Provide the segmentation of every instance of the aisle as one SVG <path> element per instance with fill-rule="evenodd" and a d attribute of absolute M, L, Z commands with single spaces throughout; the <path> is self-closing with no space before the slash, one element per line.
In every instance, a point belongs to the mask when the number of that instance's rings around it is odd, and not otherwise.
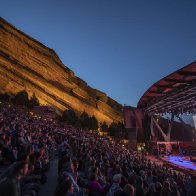
<path fill-rule="evenodd" d="M 57 183 L 58 171 L 58 159 L 56 158 L 52 160 L 51 159 L 50 167 L 49 171 L 46 173 L 47 177 L 47 181 L 43 186 L 42 184 L 39 192 L 40 196 L 53 196 Z"/>

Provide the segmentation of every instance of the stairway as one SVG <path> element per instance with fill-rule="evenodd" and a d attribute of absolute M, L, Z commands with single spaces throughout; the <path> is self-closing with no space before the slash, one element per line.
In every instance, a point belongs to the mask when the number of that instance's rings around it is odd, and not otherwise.
<path fill-rule="evenodd" d="M 53 196 L 54 194 L 55 189 L 57 185 L 58 171 L 58 159 L 56 158 L 52 160 L 51 160 L 50 164 L 50 168 L 48 172 L 46 173 L 47 177 L 47 182 L 43 185 L 41 187 L 39 192 L 40 196 Z"/>

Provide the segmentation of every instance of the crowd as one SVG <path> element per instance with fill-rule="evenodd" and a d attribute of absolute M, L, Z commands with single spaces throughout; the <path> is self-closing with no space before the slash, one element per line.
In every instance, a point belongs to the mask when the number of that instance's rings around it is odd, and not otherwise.
<path fill-rule="evenodd" d="M 33 116 L 31 113 L 26 112 L 19 108 L 1 103 L 0 106 L 0 163 L 2 168 L 9 164 L 9 167 L 0 173 L 0 195 L 3 196 L 32 196 L 39 195 L 39 187 L 48 180 L 46 173 L 50 166 L 50 157 L 54 151 L 58 151 L 59 158 L 58 171 L 58 184 L 55 191 L 54 196 L 73 196 L 77 195 L 106 196 L 137 196 L 150 195 L 165 196 L 169 195 L 186 196 L 196 195 L 196 176 L 192 176 L 177 172 L 168 166 L 164 166 L 156 164 L 144 157 L 139 156 L 136 152 L 127 149 L 105 137 L 58 123 Z"/>
<path fill-rule="evenodd" d="M 56 148 L 56 142 L 58 139 L 58 135 L 53 134 L 55 128 L 52 123 L 43 121 L 42 119 L 36 118 L 21 109 L 17 108 L 13 106 L 1 103 L 0 108 L 0 161 L 1 167 L 6 169 L 1 170 L 0 177 L 0 195 L 7 195 L 11 196 L 24 195 L 37 195 L 39 190 L 40 184 L 44 184 L 47 178 L 45 172 L 49 169 L 50 163 L 49 161 L 51 152 Z M 8 169 L 5 167 L 9 165 Z"/>

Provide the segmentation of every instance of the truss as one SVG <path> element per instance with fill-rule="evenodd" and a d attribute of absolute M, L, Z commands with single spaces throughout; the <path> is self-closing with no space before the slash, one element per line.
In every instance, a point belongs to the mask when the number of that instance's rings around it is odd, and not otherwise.
<path fill-rule="evenodd" d="M 194 62 L 177 71 L 162 79 L 149 88 L 144 94 L 141 98 L 138 104 L 138 108 L 143 108 L 147 114 L 151 115 L 155 114 L 166 113 L 171 113 L 175 115 L 186 112 L 192 113 L 196 113 L 196 62 Z"/>

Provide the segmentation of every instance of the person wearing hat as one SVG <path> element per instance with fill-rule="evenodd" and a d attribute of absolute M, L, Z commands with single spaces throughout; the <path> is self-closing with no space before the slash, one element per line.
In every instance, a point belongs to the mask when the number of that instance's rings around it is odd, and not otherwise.
<path fill-rule="evenodd" d="M 113 196 L 115 192 L 120 191 L 122 191 L 122 188 L 120 187 L 121 179 L 122 175 L 120 174 L 115 174 L 113 177 L 113 183 L 108 192 L 107 196 Z"/>
<path fill-rule="evenodd" d="M 191 184 L 190 188 L 187 193 L 188 196 L 196 195 L 196 175 L 192 175 L 191 178 Z"/>

